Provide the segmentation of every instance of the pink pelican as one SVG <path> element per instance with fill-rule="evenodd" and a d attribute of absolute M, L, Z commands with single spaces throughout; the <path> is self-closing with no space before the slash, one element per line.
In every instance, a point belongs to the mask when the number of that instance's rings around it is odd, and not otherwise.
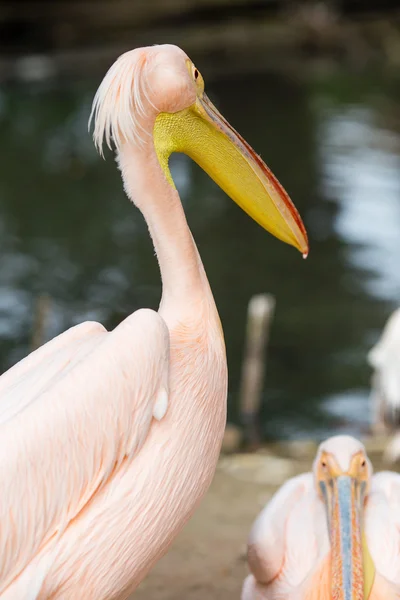
<path fill-rule="evenodd" d="M 398 600 L 400 596 L 400 474 L 385 471 L 374 475 L 372 467 L 362 443 L 350 436 L 335 436 L 321 443 L 311 472 L 294 477 L 283 485 L 259 515 L 252 528 L 248 542 L 248 562 L 251 573 L 244 582 L 241 600 Z"/>
<path fill-rule="evenodd" d="M 263 162 L 217 111 L 205 94 L 201 74 L 182 50 L 170 44 L 135 50 L 122 55 L 108 71 L 95 96 L 93 107 L 95 144 L 100 150 L 103 142 L 114 143 L 126 193 L 146 219 L 160 266 L 163 288 L 159 312 L 143 309 L 129 316 L 110 333 L 99 323 L 86 322 L 66 331 L 24 359 L 0 378 L 0 470 L 3 493 L 0 504 L 0 600 L 68 599 L 103 600 L 127 598 L 163 554 L 194 511 L 211 482 L 217 462 L 226 419 L 227 369 L 223 333 L 207 278 L 168 167 L 171 152 L 186 152 L 259 224 L 306 255 L 308 249 L 307 236 L 300 217 L 285 191 Z"/>

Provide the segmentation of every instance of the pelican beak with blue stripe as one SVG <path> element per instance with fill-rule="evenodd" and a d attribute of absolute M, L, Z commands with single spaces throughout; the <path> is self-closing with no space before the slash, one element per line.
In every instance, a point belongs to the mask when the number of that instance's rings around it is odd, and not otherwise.
<path fill-rule="evenodd" d="M 321 448 L 314 466 L 319 494 L 326 507 L 331 549 L 331 588 L 333 600 L 365 600 L 369 598 L 373 583 L 375 572 L 374 566 L 367 547 L 366 538 L 363 526 L 365 501 L 368 493 L 372 474 L 372 466 L 364 450 L 360 450 L 351 456 L 350 462 L 346 461 L 341 457 Z"/>

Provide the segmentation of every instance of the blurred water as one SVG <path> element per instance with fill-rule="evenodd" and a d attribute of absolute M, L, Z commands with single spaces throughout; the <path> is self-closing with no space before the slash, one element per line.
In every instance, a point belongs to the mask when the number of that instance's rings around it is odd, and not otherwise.
<path fill-rule="evenodd" d="M 379 128 L 374 122 L 374 111 L 367 108 L 363 109 L 348 107 L 333 115 L 323 123 L 324 146 L 322 150 L 325 175 L 325 184 L 327 192 L 337 196 L 341 209 L 335 224 L 336 230 L 342 239 L 353 242 L 348 252 L 355 267 L 373 268 L 374 274 L 366 283 L 368 291 L 379 298 L 400 299 L 400 271 L 398 267 L 398 261 L 400 254 L 400 238 L 399 234 L 400 218 L 400 157 L 397 152 L 400 146 L 400 138 L 397 133 Z"/>
<path fill-rule="evenodd" d="M 225 332 L 230 370 L 229 417 L 235 421 L 247 303 L 252 294 L 267 291 L 276 295 L 277 309 L 270 340 L 263 409 L 264 434 L 278 436 L 322 435 L 345 428 L 357 434 L 368 424 L 368 393 L 369 371 L 364 357 L 400 296 L 400 169 L 400 137 L 397 130 L 396 87 L 391 79 L 341 72 L 319 77 L 294 78 L 284 74 L 266 72 L 255 75 L 226 77 L 208 86 L 208 93 L 228 119 L 258 151 L 286 187 L 305 220 L 312 248 L 306 262 L 293 250 L 269 236 L 234 205 L 197 166 L 181 155 L 173 159 L 173 172 L 218 305 Z M 110 154 L 105 163 L 96 155 L 86 128 L 91 100 L 98 82 L 89 80 L 52 85 L 28 85 L 0 90 L 0 368 L 5 369 L 29 352 L 36 296 L 44 292 L 52 297 L 52 311 L 45 331 L 47 339 L 83 319 L 99 319 L 110 328 L 139 306 L 158 307 L 161 279 L 143 218 L 124 197 L 118 171 Z M 387 102 L 394 112 L 388 119 Z M 207 81 L 206 64 L 202 69 Z"/>

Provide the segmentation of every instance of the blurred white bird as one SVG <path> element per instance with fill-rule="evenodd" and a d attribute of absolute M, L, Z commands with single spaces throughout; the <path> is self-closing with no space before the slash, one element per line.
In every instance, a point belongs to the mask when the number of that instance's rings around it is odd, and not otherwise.
<path fill-rule="evenodd" d="M 368 355 L 368 362 L 374 370 L 371 385 L 371 398 L 374 414 L 374 425 L 375 431 L 392 431 L 400 429 L 400 307 L 389 317 L 379 341 L 370 351 Z M 400 458 L 400 439 L 395 443 L 396 436 L 385 451 L 385 458 L 393 463 Z"/>

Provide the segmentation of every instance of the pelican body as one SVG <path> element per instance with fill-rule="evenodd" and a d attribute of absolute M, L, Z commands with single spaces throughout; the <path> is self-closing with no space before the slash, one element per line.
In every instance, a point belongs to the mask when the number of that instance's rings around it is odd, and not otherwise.
<path fill-rule="evenodd" d="M 395 600 L 400 598 L 400 474 L 385 471 L 373 475 L 372 466 L 360 441 L 348 436 L 335 436 L 322 443 L 318 450 L 312 472 L 297 476 L 285 483 L 266 506 L 255 521 L 248 540 L 248 562 L 251 573 L 244 582 L 241 600 Z"/>
<path fill-rule="evenodd" d="M 225 120 L 207 98 L 200 73 L 182 50 L 169 45 L 134 50 L 121 56 L 108 71 L 93 101 L 94 141 L 100 150 L 104 141 L 115 146 L 125 191 L 146 219 L 160 266 L 163 288 L 159 312 L 143 309 L 129 316 L 109 333 L 98 323 L 85 322 L 66 331 L 24 359 L 0 378 L 0 476 L 3 491 L 0 506 L 0 600 L 101 600 L 126 599 L 164 553 L 193 512 L 212 481 L 226 421 L 227 371 L 223 332 L 207 278 L 167 164 L 171 152 L 187 152 L 257 223 L 306 254 L 309 248 L 303 224 L 285 191 L 261 160 Z"/>

